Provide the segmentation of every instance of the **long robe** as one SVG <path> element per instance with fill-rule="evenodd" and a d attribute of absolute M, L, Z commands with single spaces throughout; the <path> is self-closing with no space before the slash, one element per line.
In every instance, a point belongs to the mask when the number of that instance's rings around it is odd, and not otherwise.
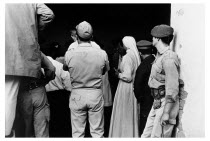
<path fill-rule="evenodd" d="M 138 66 L 136 65 L 135 60 L 136 62 L 135 56 L 133 51 L 129 50 L 126 55 L 122 58 L 122 61 L 119 67 L 121 72 L 119 75 L 120 78 L 116 92 L 114 100 L 112 113 L 110 127 L 109 133 L 109 137 L 139 137 L 138 130 L 138 118 L 137 105 L 137 101 L 134 95 L 133 88 L 133 84 L 136 70 Z"/>

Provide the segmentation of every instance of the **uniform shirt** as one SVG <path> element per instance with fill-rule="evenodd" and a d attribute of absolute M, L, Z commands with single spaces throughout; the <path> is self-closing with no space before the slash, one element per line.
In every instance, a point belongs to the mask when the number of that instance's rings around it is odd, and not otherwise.
<path fill-rule="evenodd" d="M 41 70 L 41 56 L 40 47 L 38 43 L 38 30 L 42 30 L 47 24 L 51 22 L 54 17 L 53 12 L 44 4 L 35 4 L 29 3 L 25 4 L 21 3 L 22 4 L 6 4 L 5 7 L 5 74 L 7 75 L 26 76 L 39 78 L 38 72 Z"/>
<path fill-rule="evenodd" d="M 47 57 L 52 63 L 55 67 L 56 68 L 55 75 L 56 73 L 55 79 L 50 81 L 45 87 L 47 92 L 51 91 L 60 90 L 64 90 L 64 89 L 68 91 L 71 91 L 72 87 L 71 86 L 70 76 L 68 71 L 64 71 L 63 68 L 63 64 L 62 64 L 59 62 L 48 56 Z"/>
<path fill-rule="evenodd" d="M 70 50 L 66 52 L 65 56 L 65 60 L 64 64 L 67 65 L 69 70 L 72 87 L 74 89 L 81 88 L 96 89 L 100 89 L 102 84 L 102 77 L 103 69 L 108 70 L 109 68 L 108 58 L 106 52 L 100 49 L 95 48 L 89 43 L 80 43 L 74 50 Z"/>
<path fill-rule="evenodd" d="M 68 51 L 76 48 L 77 46 L 78 48 L 78 42 L 76 41 L 71 44 L 70 45 L 68 49 Z M 90 41 L 91 46 L 96 48 L 100 49 L 100 46 L 94 42 L 92 41 Z"/>
<path fill-rule="evenodd" d="M 136 72 L 136 74 L 134 84 L 134 92 L 136 99 L 137 97 L 138 102 L 140 102 L 141 106 L 141 113 L 148 115 L 151 109 L 151 107 L 153 103 L 153 96 L 152 98 L 150 87 L 148 86 L 148 82 L 151 70 L 152 64 L 155 59 L 156 58 L 152 55 L 150 55 L 144 59 L 138 68 Z"/>
<path fill-rule="evenodd" d="M 173 99 L 172 100 L 176 101 L 179 90 L 179 86 L 180 70 L 180 66 L 177 54 L 169 49 L 169 47 L 166 47 L 165 49 L 158 53 L 154 62 L 152 66 L 151 72 L 148 84 L 150 87 L 151 88 L 157 88 L 165 84 L 166 96 L 168 96 Z"/>

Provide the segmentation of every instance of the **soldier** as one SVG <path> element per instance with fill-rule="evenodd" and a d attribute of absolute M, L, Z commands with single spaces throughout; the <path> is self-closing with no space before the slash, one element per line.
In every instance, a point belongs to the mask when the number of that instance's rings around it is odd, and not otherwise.
<path fill-rule="evenodd" d="M 150 89 L 148 85 L 148 82 L 151 70 L 152 64 L 155 59 L 154 55 L 152 55 L 153 47 L 151 42 L 144 40 L 140 40 L 142 41 L 137 42 L 137 46 L 140 53 L 141 58 L 142 62 L 138 68 L 136 72 L 136 74 L 134 84 L 134 92 L 135 96 L 137 99 L 138 103 L 140 103 L 140 122 L 139 131 L 139 135 L 141 135 L 144 129 L 147 119 L 149 113 L 151 109 L 153 102 L 153 98 L 151 95 Z"/>
<path fill-rule="evenodd" d="M 179 95 L 178 97 L 179 89 L 180 67 L 180 65 L 177 54 L 169 49 L 170 42 L 172 42 L 174 29 L 167 25 L 159 25 L 154 27 L 151 31 L 151 35 L 153 36 L 153 44 L 157 49 L 157 54 L 154 62 L 152 66 L 150 77 L 148 83 L 151 89 L 151 93 L 154 99 L 153 107 L 152 107 L 148 117 L 147 122 L 145 128 L 141 137 L 171 137 L 173 128 L 176 123 L 176 118 L 178 114 L 179 110 Z"/>
<path fill-rule="evenodd" d="M 102 75 L 104 75 L 109 68 L 109 64 L 108 59 L 106 52 L 98 48 L 92 46 L 91 41 L 93 31 L 92 27 L 88 22 L 84 21 L 79 24 L 76 28 L 78 39 L 78 46 L 72 50 L 68 50 L 65 55 L 65 60 L 64 65 L 68 67 L 70 75 L 72 87 L 72 91 L 69 102 L 70 102 L 71 115 L 72 133 L 72 137 L 84 137 L 85 133 L 85 129 L 87 117 L 88 115 L 89 120 L 91 137 L 103 137 L 104 131 L 104 100 L 102 92 Z"/>

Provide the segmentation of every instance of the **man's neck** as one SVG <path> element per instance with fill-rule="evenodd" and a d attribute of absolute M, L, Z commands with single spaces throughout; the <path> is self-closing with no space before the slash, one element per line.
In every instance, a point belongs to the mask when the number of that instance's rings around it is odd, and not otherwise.
<path fill-rule="evenodd" d="M 78 40 L 78 44 L 86 43 L 90 43 L 90 41 L 84 41 Z"/>
<path fill-rule="evenodd" d="M 165 44 L 161 43 L 163 44 L 159 44 L 157 48 L 158 53 L 161 54 L 162 54 L 169 49 L 169 46 Z"/>

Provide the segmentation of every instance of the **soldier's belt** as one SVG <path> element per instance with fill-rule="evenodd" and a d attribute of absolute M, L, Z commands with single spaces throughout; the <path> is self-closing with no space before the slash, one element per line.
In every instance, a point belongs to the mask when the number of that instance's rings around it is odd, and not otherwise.
<path fill-rule="evenodd" d="M 28 90 L 32 90 L 41 86 L 44 86 L 44 84 L 41 80 L 37 80 L 25 79 L 27 80 L 23 80 L 26 82 L 22 82 L 21 88 Z"/>
<path fill-rule="evenodd" d="M 155 89 L 156 88 L 151 88 L 151 94 L 155 100 L 159 100 L 165 97 L 165 86 L 160 86 L 159 88 Z"/>

